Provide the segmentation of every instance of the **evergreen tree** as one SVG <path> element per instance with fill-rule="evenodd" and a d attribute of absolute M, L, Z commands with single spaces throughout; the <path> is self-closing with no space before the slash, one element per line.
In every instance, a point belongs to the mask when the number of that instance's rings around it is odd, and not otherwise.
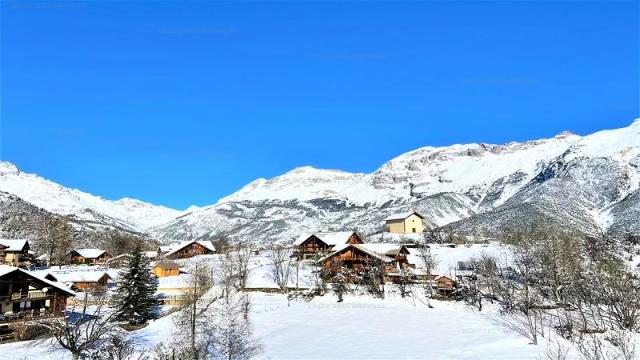
<path fill-rule="evenodd" d="M 152 315 L 156 302 L 155 293 L 157 289 L 157 282 L 150 269 L 150 260 L 143 254 L 141 246 L 137 244 L 126 264 L 125 268 L 121 271 L 119 285 L 115 295 L 116 308 L 117 310 L 116 320 L 127 321 L 132 324 L 146 322 Z"/>

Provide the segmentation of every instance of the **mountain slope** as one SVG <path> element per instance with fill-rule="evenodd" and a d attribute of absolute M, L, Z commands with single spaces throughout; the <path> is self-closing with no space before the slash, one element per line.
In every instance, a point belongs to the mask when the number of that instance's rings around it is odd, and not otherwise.
<path fill-rule="evenodd" d="M 322 170 L 309 167 L 298 168 L 272 179 L 258 179 L 212 206 L 196 209 L 174 221 L 151 229 L 158 237 L 167 239 L 208 238 L 223 236 L 238 240 L 265 242 L 286 241 L 307 230 L 356 229 L 370 235 L 381 233 L 383 219 L 389 214 L 413 208 L 424 214 L 428 223 L 441 226 L 449 223 L 462 230 L 479 230 L 494 231 L 535 222 L 545 222 L 587 233 L 636 229 L 639 202 L 640 162 L 640 119 L 626 128 L 603 131 L 583 137 L 564 132 L 553 138 L 502 145 L 474 144 L 449 146 L 440 148 L 426 147 L 404 154 L 386 163 L 372 174 L 354 174 L 333 170 Z"/>
<path fill-rule="evenodd" d="M 68 216 L 75 221 L 116 228 L 134 232 L 143 232 L 150 227 L 159 225 L 175 219 L 181 212 L 164 207 L 153 205 L 136 200 L 126 199 L 111 201 L 74 189 L 69 189 L 33 174 L 24 173 L 8 162 L 0 162 L 0 191 L 14 195 L 27 202 L 54 214 Z"/>

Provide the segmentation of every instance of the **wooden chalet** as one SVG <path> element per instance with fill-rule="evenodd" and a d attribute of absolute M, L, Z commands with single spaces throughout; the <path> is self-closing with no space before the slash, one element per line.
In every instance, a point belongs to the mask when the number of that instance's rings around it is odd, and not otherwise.
<path fill-rule="evenodd" d="M 296 256 L 301 259 L 307 259 L 326 255 L 332 252 L 336 246 L 350 244 L 363 244 L 364 242 L 356 232 L 350 231 L 352 232 L 320 232 L 307 235 L 303 235 L 296 240 L 293 244 Z"/>
<path fill-rule="evenodd" d="M 74 292 L 65 288 L 63 285 L 35 275 L 28 271 L 15 267 L 4 265 L 0 265 L 0 327 L 5 326 L 12 323 L 50 317 L 60 317 L 64 316 L 68 297 L 75 296 Z"/>
<path fill-rule="evenodd" d="M 188 258 L 199 255 L 214 254 L 216 249 L 210 241 L 185 241 L 180 243 L 167 246 L 160 247 L 159 256 L 168 259 L 181 259 Z"/>
<path fill-rule="evenodd" d="M 152 270 L 155 276 L 159 278 L 163 277 L 178 276 L 180 273 L 180 267 L 177 263 L 170 261 L 164 260 L 159 261 L 153 266 Z"/>
<path fill-rule="evenodd" d="M 456 288 L 456 281 L 451 278 L 445 275 L 435 275 L 433 278 L 433 286 L 436 290 L 439 295 L 448 296 L 454 292 Z"/>
<path fill-rule="evenodd" d="M 19 267 L 26 267 L 31 263 L 32 259 L 30 252 L 30 245 L 28 240 L 24 239 L 0 239 L 0 264 L 4 264 Z"/>
<path fill-rule="evenodd" d="M 99 249 L 74 249 L 67 253 L 65 257 L 66 263 L 71 264 L 101 265 L 105 265 L 107 261 L 113 257 L 110 253 L 105 250 Z"/>
<path fill-rule="evenodd" d="M 73 290 L 79 292 L 100 293 L 107 292 L 109 280 L 112 280 L 111 276 L 107 273 L 103 271 L 90 271 L 86 272 L 78 271 L 74 271 L 70 272 L 53 272 L 46 275 L 45 279 L 61 283 Z"/>
<path fill-rule="evenodd" d="M 124 267 L 133 256 L 134 255 L 128 254 L 123 254 L 116 256 L 105 261 L 108 268 L 119 268 Z"/>

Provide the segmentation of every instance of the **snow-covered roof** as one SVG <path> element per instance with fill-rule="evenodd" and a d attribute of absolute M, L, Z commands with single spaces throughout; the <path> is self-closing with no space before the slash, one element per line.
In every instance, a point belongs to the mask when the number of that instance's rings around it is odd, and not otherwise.
<path fill-rule="evenodd" d="M 74 249 L 73 251 L 77 252 L 79 255 L 87 259 L 93 259 L 97 258 L 108 251 L 100 249 Z"/>
<path fill-rule="evenodd" d="M 163 269 L 179 269 L 180 267 L 177 263 L 170 261 L 162 260 L 155 263 L 154 268 L 157 267 L 159 267 Z"/>
<path fill-rule="evenodd" d="M 3 245 L 7 247 L 4 251 L 22 251 L 26 248 L 24 247 L 29 247 L 28 244 L 28 240 L 24 239 L 0 239 L 0 245 Z"/>
<path fill-rule="evenodd" d="M 359 246 L 367 248 L 375 252 L 389 256 L 393 256 L 398 254 L 404 246 L 406 250 L 406 248 L 404 245 L 395 243 L 367 243 L 365 244 L 359 244 Z"/>
<path fill-rule="evenodd" d="M 195 243 L 199 244 L 209 250 L 215 253 L 215 248 L 211 242 L 212 241 L 205 241 L 200 240 L 196 241 L 183 241 L 179 243 L 160 247 L 161 251 L 167 256 L 171 255 L 192 244 Z"/>
<path fill-rule="evenodd" d="M 97 282 L 105 276 L 107 276 L 111 280 L 111 276 L 107 273 L 103 271 L 66 271 L 62 272 L 49 272 L 47 276 L 51 276 L 59 282 L 67 284 L 71 283 L 82 282 Z"/>
<path fill-rule="evenodd" d="M 377 252 L 371 249 L 363 246 L 365 244 L 344 244 L 336 247 L 332 253 L 321 258 L 316 262 L 321 262 L 334 256 L 351 247 L 355 248 L 386 263 L 392 262 L 394 260 L 385 255 Z"/>
<path fill-rule="evenodd" d="M 45 277 L 38 276 L 31 272 L 23 269 L 7 265 L 0 265 L 0 277 L 8 274 L 12 272 L 17 271 L 21 272 L 42 282 L 57 289 L 67 293 L 72 296 L 76 296 L 75 292 L 71 291 L 61 284 L 44 278 Z"/>
<path fill-rule="evenodd" d="M 352 231 L 348 231 L 344 232 L 320 232 L 309 234 L 305 234 L 301 236 L 295 241 L 293 245 L 296 246 L 303 244 L 306 240 L 312 236 L 315 236 L 326 244 L 332 246 L 340 245 L 345 244 L 349 241 L 349 238 L 355 233 Z"/>
<path fill-rule="evenodd" d="M 386 218 L 385 217 L 385 221 L 402 220 L 403 220 L 414 214 L 423 219 L 424 219 L 424 217 L 415 211 L 408 211 L 408 212 L 393 214 Z"/>

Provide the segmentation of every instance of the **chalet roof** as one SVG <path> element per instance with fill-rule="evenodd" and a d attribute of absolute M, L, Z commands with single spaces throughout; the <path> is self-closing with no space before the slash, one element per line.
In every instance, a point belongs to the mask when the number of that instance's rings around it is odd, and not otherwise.
<path fill-rule="evenodd" d="M 163 260 L 155 263 L 154 268 L 157 267 L 159 267 L 163 269 L 171 270 L 175 269 L 179 269 L 180 267 L 177 263 L 170 261 Z"/>
<path fill-rule="evenodd" d="M 355 233 L 352 231 L 345 231 L 343 232 L 320 232 L 302 235 L 295 241 L 293 245 L 296 246 L 303 244 L 304 242 L 312 236 L 315 236 L 328 245 L 333 246 L 345 244 L 349 241 L 349 238 Z"/>
<path fill-rule="evenodd" d="M 366 244 L 359 244 L 359 245 L 367 248 L 375 252 L 389 256 L 393 256 L 398 255 L 402 248 L 405 248 L 406 251 L 408 251 L 405 246 L 406 245 L 395 243 L 368 243 Z"/>
<path fill-rule="evenodd" d="M 72 250 L 79 254 L 81 256 L 86 259 L 94 259 L 99 257 L 105 253 L 109 254 L 106 250 L 98 249 L 92 249 L 86 248 L 88 249 L 76 249 Z"/>
<path fill-rule="evenodd" d="M 24 239 L 0 239 L 0 245 L 7 247 L 3 250 L 8 251 L 24 251 L 24 250 L 29 248 L 29 244 L 28 240 Z"/>
<path fill-rule="evenodd" d="M 424 219 L 424 217 L 420 214 L 415 211 L 408 211 L 408 212 L 393 214 L 383 220 L 388 221 L 399 220 L 403 220 L 414 214 L 422 219 Z"/>
<path fill-rule="evenodd" d="M 366 247 L 361 244 L 343 244 L 335 247 L 333 252 L 319 259 L 317 262 L 322 262 L 346 250 L 351 247 L 355 248 L 365 253 L 382 261 L 382 262 L 389 263 L 394 260 L 385 255 L 377 252 Z"/>
<path fill-rule="evenodd" d="M 132 258 L 133 256 L 133 255 L 126 253 L 119 255 L 111 258 L 106 261 L 108 263 L 113 262 L 119 260 L 123 258 Z"/>
<path fill-rule="evenodd" d="M 200 245 L 213 252 L 215 252 L 215 248 L 211 242 L 212 241 L 204 241 L 201 240 L 197 241 L 183 241 L 179 243 L 160 247 L 161 251 L 167 256 L 171 255 L 194 243 L 200 244 Z"/>
<path fill-rule="evenodd" d="M 4 276 L 13 272 L 16 271 L 22 272 L 24 274 L 57 289 L 70 295 L 75 296 L 75 292 L 71 291 L 61 284 L 49 280 L 39 276 L 37 276 L 30 272 L 26 270 L 19 268 L 6 265 L 0 265 L 0 277 Z"/>
<path fill-rule="evenodd" d="M 46 277 L 51 277 L 57 281 L 66 284 L 81 282 L 85 282 L 90 283 L 97 282 L 105 276 L 109 279 L 112 277 L 107 273 L 103 271 L 70 271 L 68 272 L 49 272 Z"/>

